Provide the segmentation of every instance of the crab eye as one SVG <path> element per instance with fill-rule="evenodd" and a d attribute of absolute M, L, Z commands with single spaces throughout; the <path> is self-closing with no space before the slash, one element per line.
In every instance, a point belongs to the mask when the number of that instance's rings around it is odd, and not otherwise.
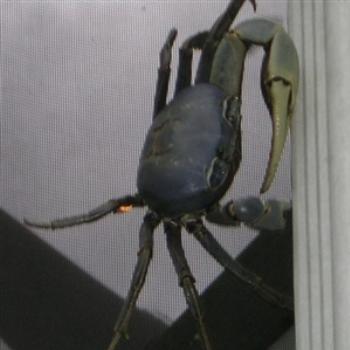
<path fill-rule="evenodd" d="M 226 179 L 229 171 L 229 167 L 227 163 L 221 159 L 217 157 L 215 158 L 214 158 L 209 169 L 208 168 L 207 177 L 208 183 L 211 188 L 216 188 L 223 184 L 223 183 Z"/>

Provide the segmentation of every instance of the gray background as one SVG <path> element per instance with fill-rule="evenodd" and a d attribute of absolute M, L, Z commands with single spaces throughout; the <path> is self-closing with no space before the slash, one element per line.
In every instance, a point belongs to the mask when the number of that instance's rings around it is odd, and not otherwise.
<path fill-rule="evenodd" d="M 146 1 L 93 1 L 87 2 L 65 1 L 29 1 L 1 2 L 1 108 L 0 133 L 0 205 L 17 219 L 28 218 L 44 219 L 82 213 L 113 197 L 135 192 L 135 182 L 138 160 L 146 131 L 150 124 L 158 62 L 158 53 L 170 28 L 175 26 L 180 31 L 174 49 L 173 68 L 177 66 L 177 47 L 187 36 L 209 27 L 226 6 L 227 1 Z M 106 286 L 121 296 L 126 295 L 135 261 L 138 244 L 138 231 L 144 211 L 136 210 L 123 216 L 110 216 L 94 224 L 52 232 L 37 231 L 38 235 Z M 253 49 L 248 57 L 244 79 L 243 106 L 243 162 L 234 184 L 225 199 L 258 194 L 267 163 L 271 131 L 270 120 L 260 92 L 260 70 L 262 49 Z M 167 322 L 173 320 L 187 307 L 167 253 L 162 233 L 159 229 L 156 234 L 155 252 L 146 283 L 138 304 Z M 197 282 L 198 290 L 202 290 L 223 270 L 191 238 L 184 235 L 185 250 Z M 244 228 L 224 229 L 209 225 L 216 237 L 233 256 L 240 252 L 256 234 Z M 287 146 L 276 180 L 266 197 L 289 199 L 291 194 L 290 181 L 289 146 Z M 258 1 L 257 15 L 272 18 L 286 24 L 286 1 Z M 238 21 L 255 16 L 250 5 L 246 3 L 239 16 Z M 288 336 L 286 343 L 292 346 L 293 336 Z"/>

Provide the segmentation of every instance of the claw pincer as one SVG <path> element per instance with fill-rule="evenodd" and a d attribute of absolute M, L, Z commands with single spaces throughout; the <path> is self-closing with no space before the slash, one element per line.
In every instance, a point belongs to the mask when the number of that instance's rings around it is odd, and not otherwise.
<path fill-rule="evenodd" d="M 263 19 L 247 20 L 237 27 L 235 31 L 239 38 L 245 42 L 263 46 L 265 50 L 265 55 L 261 75 L 261 86 L 265 102 L 271 114 L 273 129 L 269 161 L 264 180 L 261 189 L 262 194 L 268 190 L 274 178 L 283 149 L 290 124 L 290 120 L 294 110 L 298 85 L 299 70 L 297 53 L 293 42 L 282 26 L 273 22 Z"/>
<path fill-rule="evenodd" d="M 265 193 L 272 184 L 284 146 L 295 105 L 299 78 L 299 68 L 297 52 L 291 39 L 281 25 L 265 19 L 252 19 L 244 22 L 225 35 L 218 47 L 214 60 L 210 80 L 213 84 L 223 87 L 227 94 L 241 97 L 241 90 L 243 75 L 244 61 L 247 51 L 252 44 L 261 46 L 266 50 L 261 72 L 261 87 L 265 102 L 270 112 L 273 128 L 269 160 L 260 192 Z"/>

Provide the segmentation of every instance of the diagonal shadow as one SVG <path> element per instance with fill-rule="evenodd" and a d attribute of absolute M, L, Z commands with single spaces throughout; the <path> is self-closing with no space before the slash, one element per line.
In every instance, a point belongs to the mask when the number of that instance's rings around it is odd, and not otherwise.
<path fill-rule="evenodd" d="M 123 300 L 105 288 L 5 213 L 0 210 L 0 335 L 13 350 L 71 350 L 104 350 L 111 339 L 113 325 L 121 307 Z M 229 273 L 223 272 L 207 289 L 201 296 L 206 322 L 215 350 L 237 349 L 242 350 L 265 350 L 293 324 L 293 314 L 267 303 L 256 295 L 249 287 L 233 278 Z M 292 267 L 292 239 L 291 212 L 287 212 L 287 229 L 279 232 L 262 232 L 242 253 L 238 259 L 246 266 L 264 278 L 267 283 L 284 293 L 292 296 L 293 290 Z M 120 350 L 144 349 L 155 350 L 200 350 L 196 334 L 195 322 L 187 311 L 165 331 L 165 325 L 147 313 L 136 310 L 130 326 L 130 340 L 120 345 Z"/>
<path fill-rule="evenodd" d="M 112 330 L 123 301 L 48 245 L 0 209 L 0 337 L 14 350 L 105 350 L 112 336 Z M 130 327 L 130 340 L 121 345 L 120 349 L 128 350 L 141 349 L 145 343 L 165 329 L 165 325 L 147 313 L 136 309 Z"/>

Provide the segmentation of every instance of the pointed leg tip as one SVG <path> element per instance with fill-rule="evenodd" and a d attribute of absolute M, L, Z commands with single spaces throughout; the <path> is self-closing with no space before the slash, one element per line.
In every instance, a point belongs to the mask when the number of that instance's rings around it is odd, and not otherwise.
<path fill-rule="evenodd" d="M 257 6 L 256 1 L 254 0 L 250 0 L 251 3 L 253 7 L 254 11 L 255 12 L 256 12 Z"/>
<path fill-rule="evenodd" d="M 23 224 L 27 226 L 34 227 L 36 226 L 36 223 L 29 220 L 25 218 L 23 218 Z"/>
<path fill-rule="evenodd" d="M 178 30 L 176 28 L 172 28 L 169 33 L 168 37 L 167 42 L 172 46 L 177 36 L 178 32 Z"/>

